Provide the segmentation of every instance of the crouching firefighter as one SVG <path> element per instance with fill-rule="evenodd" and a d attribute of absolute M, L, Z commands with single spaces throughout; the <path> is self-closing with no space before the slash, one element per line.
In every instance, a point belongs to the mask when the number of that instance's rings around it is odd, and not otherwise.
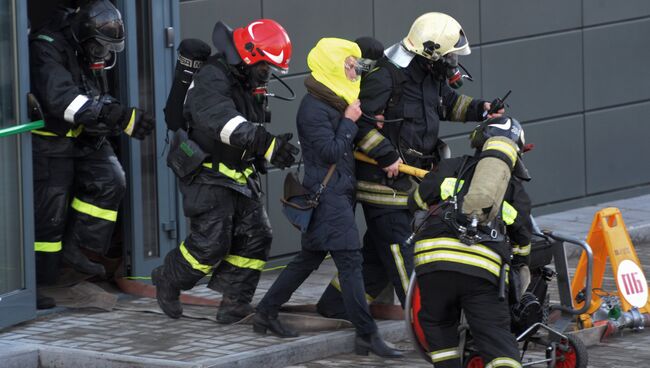
<path fill-rule="evenodd" d="M 290 39 L 281 25 L 271 19 L 259 19 L 244 27 L 233 30 L 220 21 L 215 25 L 212 40 L 217 52 L 208 58 L 193 76 L 183 103 L 184 127 L 175 133 L 167 163 L 179 177 L 184 212 L 190 221 L 189 234 L 180 246 L 167 254 L 163 265 L 153 270 L 151 279 L 156 286 L 158 304 L 169 317 L 178 318 L 183 314 L 179 299 L 180 291 L 190 289 L 201 279 L 212 272 L 208 287 L 224 294 L 217 315 L 217 322 L 226 324 L 234 323 L 255 311 L 250 304 L 269 253 L 272 237 L 271 226 L 261 199 L 259 173 L 266 173 L 265 166 L 267 162 L 282 169 L 292 165 L 299 150 L 289 142 L 291 134 L 272 135 L 261 125 L 271 118 L 266 103 L 266 94 L 257 92 L 266 87 L 272 70 L 287 73 L 292 49 Z"/>
<path fill-rule="evenodd" d="M 103 255 L 108 249 L 116 220 L 118 208 L 126 188 L 125 174 L 106 136 L 115 136 L 123 132 L 136 139 L 144 139 L 154 127 L 153 117 L 137 108 L 124 106 L 108 92 L 106 72 L 116 62 L 116 53 L 123 50 L 125 37 L 121 14 L 108 0 L 89 1 L 79 9 L 63 9 L 54 15 L 49 23 L 30 37 L 30 71 L 32 91 L 41 104 L 45 122 L 43 129 L 33 131 L 35 238 L 37 285 L 42 286 L 56 282 L 60 255 L 78 271 L 94 275 L 105 275 L 104 266 L 91 262 L 81 251 L 81 247 Z M 36 304 L 40 309 L 54 306 L 53 300 L 39 296 Z"/>
<path fill-rule="evenodd" d="M 421 308 L 417 317 L 425 335 L 431 361 L 437 367 L 460 367 L 459 334 L 458 328 L 462 310 L 465 314 L 476 346 L 488 367 L 521 367 L 517 343 L 510 329 L 510 311 L 506 287 L 510 270 L 526 263 L 532 231 L 530 216 L 531 202 L 522 185 L 522 180 L 530 180 L 521 159 L 524 143 L 524 134 L 519 122 L 509 117 L 499 117 L 485 120 L 471 134 L 471 146 L 476 149 L 475 155 L 442 160 L 435 171 L 428 174 L 408 199 L 409 210 L 416 213 L 414 224 L 414 264 L 421 297 Z"/>

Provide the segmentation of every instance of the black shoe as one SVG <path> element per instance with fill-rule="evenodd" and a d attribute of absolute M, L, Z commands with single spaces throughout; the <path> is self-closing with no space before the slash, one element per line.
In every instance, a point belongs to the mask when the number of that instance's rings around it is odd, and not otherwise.
<path fill-rule="evenodd" d="M 36 301 L 37 309 L 41 310 L 54 308 L 56 305 L 56 303 L 54 299 L 50 297 L 48 297 L 39 293 L 39 292 L 37 288 L 37 297 Z"/>
<path fill-rule="evenodd" d="M 69 245 L 63 247 L 63 256 L 66 262 L 70 264 L 76 271 L 87 274 L 98 276 L 102 278 L 106 278 L 106 272 L 104 266 L 100 264 L 90 261 L 81 251 L 76 245 Z"/>
<path fill-rule="evenodd" d="M 153 284 L 156 286 L 156 298 L 159 306 L 164 313 L 171 318 L 177 319 L 181 317 L 183 312 L 182 306 L 179 300 L 180 294 L 180 290 L 169 283 L 163 276 L 163 267 L 159 266 L 153 270 L 151 275 Z"/>
<path fill-rule="evenodd" d="M 355 353 L 358 355 L 368 355 L 369 351 L 379 356 L 387 358 L 402 358 L 404 354 L 400 351 L 389 347 L 382 339 L 378 332 L 370 334 L 362 335 L 357 334 L 355 340 Z"/>
<path fill-rule="evenodd" d="M 253 318 L 253 331 L 258 333 L 265 334 L 269 331 L 273 334 L 279 337 L 284 338 L 291 338 L 299 336 L 298 332 L 292 330 L 282 325 L 280 321 L 276 318 L 272 318 L 265 314 L 258 311 Z"/>
<path fill-rule="evenodd" d="M 221 302 L 216 317 L 217 322 L 221 324 L 232 324 L 240 321 L 244 318 L 254 313 L 255 313 L 255 309 L 248 303 L 243 303 L 235 301 L 227 297 L 224 297 Z"/>

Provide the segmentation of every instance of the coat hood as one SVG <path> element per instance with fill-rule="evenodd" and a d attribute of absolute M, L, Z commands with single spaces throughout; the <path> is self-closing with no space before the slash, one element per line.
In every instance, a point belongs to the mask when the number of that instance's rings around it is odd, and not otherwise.
<path fill-rule="evenodd" d="M 346 77 L 345 68 L 345 59 L 350 56 L 357 58 L 361 58 L 361 52 L 357 44 L 351 41 L 335 38 L 322 38 L 309 53 L 307 59 L 308 67 L 310 68 L 312 76 L 318 81 L 330 89 L 337 95 L 341 97 L 349 104 L 357 99 L 360 91 L 360 80 L 351 81 Z"/>

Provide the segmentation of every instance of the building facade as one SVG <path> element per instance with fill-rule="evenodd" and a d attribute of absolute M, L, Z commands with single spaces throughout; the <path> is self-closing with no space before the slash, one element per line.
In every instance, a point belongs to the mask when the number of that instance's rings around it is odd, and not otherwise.
<path fill-rule="evenodd" d="M 284 0 L 116 0 L 125 20 L 127 39 L 125 52 L 121 53 L 112 77 L 114 92 L 123 102 L 153 111 L 159 121 L 154 135 L 142 142 L 123 139 L 114 141 L 128 178 L 128 194 L 121 209 L 120 226 L 114 239 L 129 276 L 146 276 L 185 235 L 186 227 L 174 176 L 165 164 L 166 135 L 162 109 L 171 85 L 177 44 L 184 38 L 199 38 L 209 43 L 214 22 L 222 20 L 234 28 L 261 17 L 276 19 L 286 28 L 293 42 L 294 54 L 286 81 L 298 94 L 295 102 L 272 101 L 273 121 L 268 129 L 274 132 L 295 131 L 295 114 L 304 91 L 303 80 L 307 73 L 306 54 L 319 38 L 328 36 L 354 39 L 360 36 L 374 36 L 388 46 L 404 37 L 416 16 L 429 11 L 447 12 L 462 24 L 472 47 L 472 54 L 459 60 L 475 78 L 460 89 L 462 93 L 490 100 L 512 90 L 507 111 L 523 123 L 527 140 L 536 146 L 524 159 L 534 179 L 528 186 L 537 214 L 650 192 L 650 145 L 646 144 L 650 130 L 650 48 L 650 2 L 642 0 L 611 1 L 603 0 L 461 0 L 453 1 L 431 0 L 330 0 L 326 1 Z M 34 287 L 31 151 L 29 134 L 0 138 L 0 311 L 0 328 L 35 316 Z M 38 28 L 58 3 L 73 5 L 78 1 L 0 0 L 0 128 L 27 122 L 25 95 L 29 90 L 27 25 Z M 282 216 L 280 202 L 284 172 L 272 169 L 263 182 L 269 214 L 275 231 L 272 252 L 276 265 L 299 248 L 299 235 Z M 467 135 L 474 124 L 441 123 L 441 135 L 455 154 L 468 153 Z M 284 93 L 278 83 L 271 83 L 272 92 Z"/>

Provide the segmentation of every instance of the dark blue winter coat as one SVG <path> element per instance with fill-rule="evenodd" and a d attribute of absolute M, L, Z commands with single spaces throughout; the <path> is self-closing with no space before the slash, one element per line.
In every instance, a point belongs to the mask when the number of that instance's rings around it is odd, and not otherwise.
<path fill-rule="evenodd" d="M 302 235 L 302 247 L 311 250 L 349 250 L 361 248 L 354 215 L 355 193 L 356 182 L 354 177 L 355 165 L 353 154 L 353 140 L 357 132 L 357 125 L 333 107 L 308 93 L 302 100 L 297 115 L 297 127 L 305 168 L 303 186 L 313 193 L 317 191 L 331 164 L 336 163 L 336 169 L 320 199 L 320 203 L 314 212 L 307 232 Z"/>

